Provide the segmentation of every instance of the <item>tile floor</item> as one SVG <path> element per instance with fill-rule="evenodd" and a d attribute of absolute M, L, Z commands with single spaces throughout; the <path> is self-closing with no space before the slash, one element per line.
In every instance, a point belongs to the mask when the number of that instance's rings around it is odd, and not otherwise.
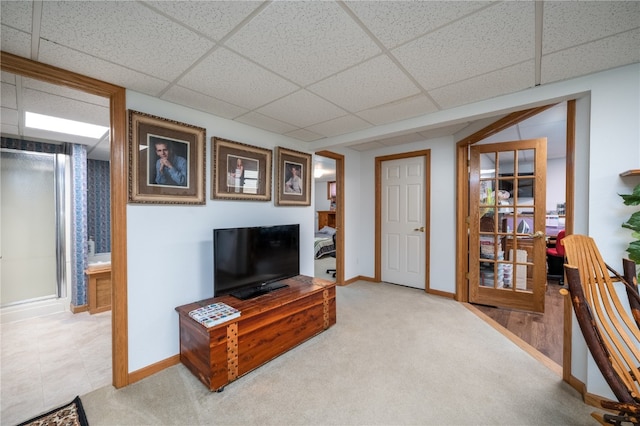
<path fill-rule="evenodd" d="M 0 425 L 17 424 L 72 400 L 75 397 L 112 384 L 111 335 L 111 312 L 107 312 L 91 315 L 86 312 L 75 314 L 66 312 L 0 325 L 0 371 L 0 406 L 1 410 Z"/>

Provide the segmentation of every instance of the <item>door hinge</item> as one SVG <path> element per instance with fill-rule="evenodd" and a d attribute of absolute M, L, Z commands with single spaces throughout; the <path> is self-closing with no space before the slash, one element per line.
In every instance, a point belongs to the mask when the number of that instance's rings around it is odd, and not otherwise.
<path fill-rule="evenodd" d="M 468 281 L 470 279 L 470 275 L 471 274 L 467 273 L 466 272 L 465 277 Z"/>
<path fill-rule="evenodd" d="M 470 224 L 470 216 L 467 216 L 465 219 L 465 223 L 468 224 Z"/>

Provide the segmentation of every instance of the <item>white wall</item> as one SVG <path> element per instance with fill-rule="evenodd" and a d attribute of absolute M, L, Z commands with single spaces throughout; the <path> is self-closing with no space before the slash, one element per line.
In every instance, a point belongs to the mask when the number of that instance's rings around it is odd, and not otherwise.
<path fill-rule="evenodd" d="M 561 158 L 557 159 L 551 159 L 547 161 L 546 186 L 546 211 L 556 211 L 558 203 L 564 203 L 566 199 L 565 191 L 566 185 L 566 158 Z"/>
<path fill-rule="evenodd" d="M 640 168 L 640 65 L 636 64 L 576 79 L 540 87 L 494 99 L 448 110 L 440 115 L 444 121 L 466 114 L 472 117 L 498 111 L 515 110 L 562 100 L 577 98 L 575 215 L 574 232 L 591 235 L 596 241 L 606 261 L 619 268 L 627 246 L 632 239 L 629 231 L 620 227 L 634 209 L 623 206 L 618 193 L 628 193 L 640 182 L 640 178 L 620 178 L 620 171 Z M 431 288 L 455 293 L 455 215 L 455 141 L 439 139 L 362 153 L 362 167 L 360 195 L 360 212 L 356 214 L 358 221 L 346 224 L 359 230 L 359 251 L 354 256 L 362 260 L 358 269 L 363 276 L 373 275 L 373 240 L 374 224 L 373 213 L 374 157 L 428 148 L 432 148 L 431 249 Z M 586 384 L 589 392 L 606 396 L 608 389 L 589 356 L 576 324 L 574 324 L 573 375 Z M 347 255 L 347 262 L 354 262 L 353 257 Z M 465 135 L 457 135 L 456 140 L 462 139 Z M 407 120 L 412 123 L 418 120 Z"/>
<path fill-rule="evenodd" d="M 314 192 L 315 206 L 315 210 L 320 211 L 326 211 L 330 209 L 330 201 L 327 197 L 327 189 L 328 181 L 321 181 L 315 180 L 314 183 L 315 188 Z"/>
<path fill-rule="evenodd" d="M 179 353 L 178 317 L 174 307 L 213 296 L 212 233 L 213 228 L 296 223 L 301 224 L 301 274 L 314 274 L 313 262 L 314 206 L 306 207 L 275 207 L 273 202 L 210 200 L 211 138 L 215 136 L 266 148 L 272 148 L 279 145 L 301 150 L 285 137 L 252 128 L 248 126 L 182 107 L 127 90 L 127 108 L 205 128 L 207 141 L 206 154 L 206 206 L 141 205 L 129 204 L 127 208 L 129 339 L 129 371 L 134 371 Z"/>
<path fill-rule="evenodd" d="M 211 234 L 214 227 L 300 222 L 302 235 L 301 273 L 313 275 L 312 243 L 314 228 L 315 205 L 305 208 L 275 208 L 272 203 L 217 201 L 209 200 L 210 182 L 207 178 L 207 206 L 199 207 L 128 205 L 129 370 L 134 371 L 179 353 L 176 306 L 212 295 Z M 578 119 L 576 157 L 575 232 L 589 234 L 595 238 L 607 262 L 618 267 L 632 236 L 620 226 L 633 210 L 622 205 L 618 193 L 629 192 L 639 178 L 619 178 L 619 172 L 640 168 L 640 65 L 636 64 L 589 76 L 534 88 L 529 90 L 409 120 L 406 125 L 417 125 L 519 109 L 577 97 Z M 444 138 L 362 153 L 343 147 L 331 146 L 332 140 L 313 147 L 330 150 L 345 155 L 345 280 L 358 276 L 372 276 L 374 269 L 374 156 L 431 148 L 431 288 L 444 291 L 455 292 L 455 141 L 466 135 L 456 135 L 456 139 Z M 263 147 L 292 144 L 287 138 L 127 91 L 127 107 L 133 109 L 207 128 L 207 177 L 210 171 L 210 138 L 214 135 Z M 573 345 L 574 376 L 585 383 L 589 392 L 604 394 L 581 341 Z M 371 136 L 376 130 L 368 129 L 362 132 L 363 137 Z M 359 133 L 354 131 L 350 138 L 357 140 Z M 399 128 L 402 123 L 380 128 Z M 163 232 L 169 233 L 169 241 L 163 239 Z"/>
<path fill-rule="evenodd" d="M 408 152 L 429 149 L 431 166 L 429 187 L 431 197 L 430 224 L 427 224 L 429 230 L 431 259 L 429 283 L 431 289 L 455 293 L 455 215 L 451 213 L 455 211 L 455 144 L 452 136 L 403 145 L 401 150 L 396 147 L 389 147 L 376 150 L 363 152 L 361 156 L 362 174 L 360 193 L 360 204 L 361 210 L 357 224 L 359 231 L 358 241 L 360 262 L 360 275 L 373 277 L 374 273 L 375 237 L 374 233 L 375 225 L 374 209 L 375 205 L 375 158 L 400 152 Z"/>

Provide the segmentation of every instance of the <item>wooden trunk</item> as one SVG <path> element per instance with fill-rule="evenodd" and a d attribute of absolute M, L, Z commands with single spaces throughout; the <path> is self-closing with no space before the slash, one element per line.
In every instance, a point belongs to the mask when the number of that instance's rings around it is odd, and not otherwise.
<path fill-rule="evenodd" d="M 281 281 L 289 286 L 249 300 L 241 300 L 231 296 L 225 296 L 207 299 L 178 307 L 180 330 L 180 358 L 182 363 L 212 391 L 221 390 L 225 385 L 325 330 L 336 323 L 335 283 L 320 279 L 303 276 L 297 276 Z M 241 311 L 240 317 L 207 329 L 188 315 L 190 311 L 215 302 L 223 302 Z"/>

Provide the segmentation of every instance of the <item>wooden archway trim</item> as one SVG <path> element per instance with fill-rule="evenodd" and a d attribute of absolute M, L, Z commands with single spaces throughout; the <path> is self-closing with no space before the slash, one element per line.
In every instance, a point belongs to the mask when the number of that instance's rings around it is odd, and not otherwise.
<path fill-rule="evenodd" d="M 111 209 L 111 220 L 112 308 L 112 372 L 113 384 L 117 389 L 129 384 L 128 365 L 127 287 L 126 213 L 127 191 L 126 108 L 126 92 L 124 88 L 92 78 L 11 54 L 3 51 L 0 57 L 0 68 L 4 71 L 71 88 L 91 94 L 108 98 L 110 102 L 110 133 L 111 155 L 110 159 Z"/>

